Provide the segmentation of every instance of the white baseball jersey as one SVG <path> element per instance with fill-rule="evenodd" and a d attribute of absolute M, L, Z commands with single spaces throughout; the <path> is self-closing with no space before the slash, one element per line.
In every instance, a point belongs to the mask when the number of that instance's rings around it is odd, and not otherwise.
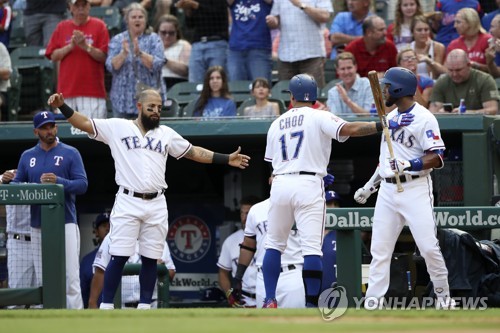
<path fill-rule="evenodd" d="M 303 259 L 300 245 L 300 241 L 297 230 L 291 230 L 290 235 L 287 242 L 287 246 L 281 258 L 282 271 L 277 284 L 276 297 L 280 308 L 301 308 L 305 307 L 305 292 L 302 277 Z M 268 223 L 267 221 L 270 202 L 269 198 L 252 206 L 248 214 L 245 229 L 245 236 L 250 237 L 255 237 L 257 249 L 254 256 L 258 269 L 256 287 L 256 293 L 257 307 L 262 307 L 265 296 L 265 289 L 262 270 L 261 269 L 265 251 L 264 245 L 267 233 Z"/>
<path fill-rule="evenodd" d="M 430 173 L 433 169 L 427 169 L 417 172 L 407 172 L 421 177 L 413 179 L 406 179 L 402 182 L 403 192 L 397 192 L 396 184 L 382 180 L 378 194 L 374 212 L 371 245 L 372 260 L 370 264 L 370 270 L 368 286 L 366 297 L 370 302 L 376 299 L 377 303 L 387 292 L 390 282 L 390 269 L 391 259 L 395 244 L 404 226 L 408 226 L 417 245 L 424 259 L 438 299 L 449 295 L 448 272 L 436 238 L 436 228 L 433 209 L 433 188 Z M 402 127 L 391 134 L 395 157 L 399 159 L 412 159 L 419 158 L 424 155 L 427 150 L 445 149 L 436 118 L 429 110 L 416 103 L 410 112 L 415 115 L 414 120 L 409 126 Z M 390 168 L 388 160 L 389 155 L 386 143 L 382 141 L 380 152 L 380 175 L 385 178 L 394 177 L 394 173 Z M 398 113 L 397 109 L 388 114 L 388 118 L 392 117 Z"/>
<path fill-rule="evenodd" d="M 122 276 L 122 303 L 138 302 L 140 298 L 140 290 L 139 275 L 135 275 L 131 276 Z M 96 255 L 93 265 L 93 272 L 95 272 L 95 268 L 97 267 L 105 271 L 108 264 L 111 259 L 111 255 L 109 251 L 110 247 L 109 233 L 103 240 Z M 167 269 L 176 269 L 170 254 L 168 245 L 165 243 L 164 251 L 161 258 L 164 262 Z M 132 264 L 137 264 L 141 263 L 141 257 L 139 253 L 139 242 L 136 242 L 136 250 L 135 254 L 129 257 L 127 263 Z M 157 292 L 156 285 L 153 294 L 153 298 L 156 298 Z"/>
<path fill-rule="evenodd" d="M 140 254 L 149 258 L 158 259 L 162 254 L 168 229 L 168 212 L 165 197 L 160 195 L 151 200 L 145 200 L 132 196 L 130 191 L 141 193 L 158 193 L 167 188 L 165 177 L 166 165 L 168 154 L 180 160 L 189 151 L 192 145 L 169 127 L 162 125 L 147 132 L 144 137 L 134 121 L 122 119 L 114 118 L 110 119 L 92 119 L 92 124 L 95 135 L 89 137 L 108 144 L 115 163 L 116 174 L 115 179 L 120 188 L 110 216 L 111 227 L 110 231 L 111 247 L 111 255 L 132 256 L 135 252 L 135 242 L 139 238 L 140 248 Z M 128 190 L 129 195 L 124 193 L 124 189 Z"/>
<path fill-rule="evenodd" d="M 292 173 L 303 171 L 312 172 L 322 177 L 326 175 L 326 168 L 329 162 L 331 150 L 331 140 L 334 139 L 340 142 L 346 141 L 349 137 L 341 137 L 339 133 L 341 129 L 346 123 L 344 120 L 329 112 L 313 109 L 309 107 L 292 108 L 278 118 L 272 123 L 267 135 L 267 142 L 265 154 L 265 161 L 272 162 L 273 172 L 275 175 Z"/>
<path fill-rule="evenodd" d="M 140 130 L 132 120 L 112 118 L 110 119 L 92 119 L 94 135 L 89 137 L 105 143 L 109 145 L 115 164 L 116 175 L 115 180 L 118 185 L 137 192 L 144 193 L 157 192 L 168 187 L 165 180 L 166 163 L 169 154 L 177 159 L 182 158 L 192 146 L 189 142 L 172 129 L 164 125 L 149 131 L 143 136 Z"/>
<path fill-rule="evenodd" d="M 240 250 L 239 244 L 243 243 L 244 234 L 243 229 L 238 230 L 226 238 L 222 246 L 220 255 L 217 264 L 217 266 L 227 271 L 230 271 L 234 279 L 236 273 Z M 255 287 L 257 270 L 255 264 L 255 258 L 246 270 L 242 280 L 242 290 L 255 295 Z M 247 306 L 252 306 L 256 305 L 254 299 L 243 295 L 243 300 Z"/>
<path fill-rule="evenodd" d="M 399 129 L 391 131 L 391 138 L 395 158 L 406 160 L 411 160 L 422 157 L 426 151 L 434 150 L 445 149 L 437 120 L 432 112 L 416 102 L 414 106 L 409 112 L 415 115 L 414 120 L 409 126 L 400 127 Z M 380 169 L 379 173 L 383 178 L 394 177 L 394 173 L 391 169 L 389 161 L 390 157 L 384 134 L 382 137 L 380 148 L 380 154 L 379 161 Z M 423 176 L 430 174 L 432 169 L 417 171 L 405 171 L 405 173 Z M 391 119 L 399 114 L 397 108 L 387 115 L 387 119 Z"/>
<path fill-rule="evenodd" d="M 268 226 L 268 213 L 271 200 L 267 199 L 252 206 L 248 214 L 245 228 L 244 235 L 248 237 L 256 237 L 257 249 L 254 256 L 257 267 L 261 267 L 265 253 L 265 249 L 264 247 Z M 282 266 L 287 266 L 291 264 L 303 265 L 303 259 L 300 245 L 300 241 L 297 230 L 291 230 L 290 235 L 287 242 L 287 246 L 281 258 L 281 262 Z"/>
<path fill-rule="evenodd" d="M 31 218 L 30 205 L 6 205 L 6 234 L 13 234 L 30 235 L 30 224 Z"/>

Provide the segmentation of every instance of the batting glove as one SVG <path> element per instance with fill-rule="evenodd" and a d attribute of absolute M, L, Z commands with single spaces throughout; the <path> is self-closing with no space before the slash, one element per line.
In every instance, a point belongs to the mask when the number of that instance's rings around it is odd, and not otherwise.
<path fill-rule="evenodd" d="M 388 128 L 392 130 L 397 129 L 400 127 L 406 126 L 410 125 L 413 121 L 414 119 L 414 115 L 410 113 L 404 113 L 402 114 L 398 114 L 388 121 Z"/>
<path fill-rule="evenodd" d="M 324 186 L 327 187 L 333 184 L 335 177 L 332 175 L 331 174 L 327 174 L 324 178 L 323 176 Z"/>
<path fill-rule="evenodd" d="M 410 162 L 411 161 L 396 159 L 395 158 L 390 160 L 390 166 L 393 172 L 398 174 L 402 174 L 405 170 L 407 170 L 411 169 L 412 166 Z"/>
<path fill-rule="evenodd" d="M 360 188 L 355 192 L 354 199 L 357 203 L 361 204 L 365 204 L 370 196 L 378 190 L 378 188 L 373 185 L 371 185 L 367 183 L 364 187 Z"/>
<path fill-rule="evenodd" d="M 244 307 L 245 302 L 242 300 L 242 296 L 241 292 L 242 288 L 242 284 L 241 280 L 234 279 L 233 281 L 233 288 L 229 289 L 226 293 L 226 295 L 228 302 L 229 306 L 235 308 L 240 308 Z"/>

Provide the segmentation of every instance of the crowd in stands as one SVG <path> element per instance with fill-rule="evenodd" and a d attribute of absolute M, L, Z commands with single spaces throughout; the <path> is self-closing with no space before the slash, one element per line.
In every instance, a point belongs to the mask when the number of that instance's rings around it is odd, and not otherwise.
<path fill-rule="evenodd" d="M 467 100 L 472 88 L 457 87 L 465 83 L 450 79 L 452 74 L 446 60 L 451 51 L 457 49 L 465 51 L 465 66 L 495 78 L 500 77 L 500 1 L 456 0 L 399 0 L 393 4 L 393 13 L 383 15 L 375 4 L 376 0 L 225 0 L 45 0 L 0 0 L 0 84 L 2 121 L 9 120 L 9 77 L 17 64 L 6 58 L 16 49 L 9 45 L 10 34 L 17 15 L 23 14 L 25 45 L 43 48 L 47 59 L 53 62 L 56 80 L 51 90 L 62 92 L 68 105 L 95 118 L 117 117 L 136 118 L 136 94 L 144 89 L 152 88 L 161 92 L 166 109 L 176 97 L 168 93 L 175 85 L 189 82 L 198 84 L 192 99 L 198 102 L 188 114 L 197 117 L 209 117 L 253 115 L 254 111 L 238 111 L 242 101 L 232 100 L 229 82 L 248 81 L 248 108 L 268 108 L 259 114 L 276 115 L 275 110 L 261 100 L 257 104 L 257 86 L 268 90 L 267 99 L 272 98 L 272 86 L 279 81 L 285 81 L 300 73 L 308 73 L 315 78 L 320 89 L 328 87 L 318 102 L 322 108 L 339 115 L 368 115 L 373 100 L 364 77 L 373 69 L 381 75 L 389 68 L 399 66 L 409 68 L 418 76 L 419 86 L 417 100 L 424 105 L 435 105 L 433 87 L 441 80 L 452 81 L 452 88 L 465 94 L 452 100 Z M 118 10 L 122 23 L 117 32 L 111 31 L 102 17 L 92 16 L 98 6 Z M 466 112 L 493 114 L 494 109 L 473 107 Z M 334 76 L 326 74 L 326 62 L 335 64 Z M 490 92 L 490 102 L 499 98 L 496 90 Z M 32 113 L 38 110 L 20 110 L 25 113 Z M 434 107 L 434 112 L 447 112 Z"/>

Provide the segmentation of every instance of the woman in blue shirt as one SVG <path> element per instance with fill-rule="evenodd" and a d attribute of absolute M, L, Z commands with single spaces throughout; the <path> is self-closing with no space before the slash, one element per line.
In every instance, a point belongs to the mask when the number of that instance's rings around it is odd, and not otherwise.
<path fill-rule="evenodd" d="M 195 109 L 193 113 L 194 117 L 212 118 L 223 117 L 229 117 L 236 116 L 236 104 L 231 98 L 228 86 L 227 75 L 222 66 L 212 66 L 207 71 L 204 78 L 203 87 L 200 96 L 197 101 Z"/>

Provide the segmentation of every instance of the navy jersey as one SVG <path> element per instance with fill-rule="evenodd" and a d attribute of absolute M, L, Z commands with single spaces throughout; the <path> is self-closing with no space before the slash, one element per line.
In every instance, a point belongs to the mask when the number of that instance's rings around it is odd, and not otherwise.
<path fill-rule="evenodd" d="M 32 148 L 24 151 L 20 159 L 14 183 L 40 183 L 40 178 L 43 173 L 54 173 L 57 177 L 57 184 L 64 185 L 65 201 L 65 219 L 66 223 L 76 223 L 76 218 L 75 197 L 86 192 L 88 185 L 86 174 L 81 156 L 77 149 L 63 143 L 59 142 L 56 146 L 48 151 L 43 150 L 39 144 Z M 41 227 L 41 205 L 31 205 L 31 226 L 37 228 Z"/>

